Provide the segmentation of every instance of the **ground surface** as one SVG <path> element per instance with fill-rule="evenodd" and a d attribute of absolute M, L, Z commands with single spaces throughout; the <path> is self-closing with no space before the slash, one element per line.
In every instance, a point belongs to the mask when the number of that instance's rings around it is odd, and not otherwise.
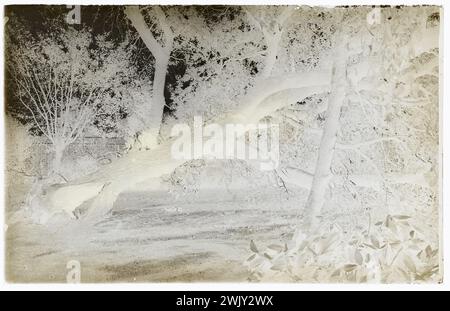
<path fill-rule="evenodd" d="M 249 245 L 251 239 L 262 245 L 267 245 L 277 241 L 286 241 L 297 223 L 302 199 L 298 197 L 292 197 L 268 190 L 265 197 L 261 197 L 256 201 L 248 200 L 244 190 L 239 194 L 222 194 L 216 191 L 189 198 L 180 197 L 175 200 L 167 193 L 157 193 L 134 192 L 121 195 L 115 205 L 112 214 L 93 226 L 82 225 L 75 220 L 63 225 L 36 225 L 21 221 L 9 226 L 7 232 L 7 280 L 14 282 L 65 282 L 67 272 L 66 263 L 71 260 L 78 260 L 81 265 L 81 282 L 214 282 L 247 281 L 248 273 L 243 263 L 250 254 Z"/>

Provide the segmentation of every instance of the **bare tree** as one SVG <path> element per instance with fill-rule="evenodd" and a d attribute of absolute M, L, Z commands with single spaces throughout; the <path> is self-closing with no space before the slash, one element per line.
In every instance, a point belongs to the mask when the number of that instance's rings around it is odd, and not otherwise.
<path fill-rule="evenodd" d="M 91 35 L 86 31 L 69 30 L 49 37 L 42 37 L 37 40 L 23 40 L 21 45 L 12 46 L 7 58 L 8 69 L 13 77 L 17 88 L 16 97 L 24 108 L 22 117 L 31 123 L 39 134 L 47 138 L 54 154 L 52 169 L 54 173 L 58 173 L 63 155 L 67 147 L 78 139 L 97 117 L 107 113 L 116 113 L 119 102 L 105 99 L 111 95 L 109 91 L 120 84 L 121 79 L 125 77 L 125 72 L 130 70 L 125 64 L 126 60 L 124 48 L 115 48 L 103 38 L 97 38 L 99 50 L 95 56 L 90 53 L 88 47 L 92 40 Z"/>

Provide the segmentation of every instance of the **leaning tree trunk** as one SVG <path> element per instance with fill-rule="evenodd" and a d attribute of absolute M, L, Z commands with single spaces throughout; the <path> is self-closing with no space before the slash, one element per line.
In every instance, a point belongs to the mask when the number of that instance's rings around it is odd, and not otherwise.
<path fill-rule="evenodd" d="M 346 68 L 347 58 L 345 46 L 341 43 L 337 50 L 337 54 L 333 66 L 331 90 L 328 102 L 328 107 L 326 113 L 326 119 L 319 148 L 319 152 L 315 168 L 315 171 L 311 188 L 306 204 L 304 217 L 302 226 L 298 233 L 315 231 L 319 224 L 318 217 L 320 214 L 325 201 L 325 197 L 329 182 L 332 177 L 331 166 L 334 154 L 338 131 L 340 126 L 339 119 L 340 119 L 341 109 L 345 99 L 346 77 Z"/>
<path fill-rule="evenodd" d="M 163 175 L 169 174 L 178 166 L 182 164 L 187 160 L 174 160 L 170 152 L 171 140 L 148 152 L 133 153 L 128 154 L 93 174 L 82 178 L 74 182 L 56 187 L 49 193 L 47 202 L 55 210 L 64 208 L 69 211 L 73 211 L 83 203 L 90 201 L 90 206 L 86 217 L 93 221 L 103 216 L 111 210 L 114 202 L 122 192 L 131 190 L 138 184 L 151 180 L 156 187 L 160 182 Z M 256 86 L 245 96 L 241 99 L 242 107 L 226 117 L 215 120 L 219 124 L 244 122 L 242 123 L 255 122 L 274 111 L 311 95 L 329 91 L 329 83 L 330 73 L 318 71 L 270 79 Z M 81 187 L 95 189 L 92 191 L 80 191 Z"/>

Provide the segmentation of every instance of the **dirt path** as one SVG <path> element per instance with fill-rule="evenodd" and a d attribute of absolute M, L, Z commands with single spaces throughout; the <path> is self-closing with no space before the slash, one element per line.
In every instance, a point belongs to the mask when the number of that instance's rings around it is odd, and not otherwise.
<path fill-rule="evenodd" d="M 81 282 L 211 282 L 247 281 L 247 272 L 242 262 L 249 256 L 249 241 L 253 240 L 266 245 L 278 241 L 285 241 L 297 222 L 299 200 L 282 198 L 276 195 L 270 195 L 255 202 L 225 198 L 220 201 L 214 193 L 208 199 L 191 202 L 179 200 L 175 203 L 167 204 L 167 195 L 160 196 L 141 193 L 129 193 L 121 196 L 115 205 L 112 215 L 92 227 L 81 226 L 77 223 L 61 226 L 44 226 L 18 223 L 9 227 L 7 233 L 7 280 L 15 282 L 65 282 L 67 271 L 66 265 L 69 260 L 78 260 L 81 265 Z"/>

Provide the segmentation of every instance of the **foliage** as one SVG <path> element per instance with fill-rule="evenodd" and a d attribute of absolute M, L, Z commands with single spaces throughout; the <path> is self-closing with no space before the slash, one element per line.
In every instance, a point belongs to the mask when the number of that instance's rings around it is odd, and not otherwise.
<path fill-rule="evenodd" d="M 388 22 L 368 27 L 360 8 L 346 11 L 343 25 L 349 51 L 346 72 L 346 98 L 341 110 L 339 129 L 331 167 L 331 179 L 326 185 L 325 201 L 320 211 L 320 227 L 310 232 L 299 226 L 298 232 L 287 246 L 270 246 L 261 254 L 252 243 L 251 248 L 255 254 L 247 261 L 254 279 L 265 280 L 277 278 L 308 282 L 348 281 L 353 282 L 402 282 L 439 281 L 439 232 L 435 228 L 439 221 L 437 180 L 438 156 L 438 29 L 435 18 L 432 25 L 428 22 L 435 9 L 402 8 L 385 8 L 381 12 Z M 291 157 L 302 151 L 311 153 L 320 152 L 319 147 L 297 147 L 296 140 L 304 141 L 316 131 L 320 132 L 324 126 L 306 118 L 301 119 L 302 105 L 284 108 L 279 117 L 284 121 L 289 120 L 282 128 L 285 139 L 299 133 L 293 143 L 285 147 L 284 155 Z M 305 115 L 310 116 L 319 101 L 317 97 L 305 102 L 313 105 Z M 319 164 L 306 162 L 304 155 L 298 165 L 308 168 Z M 284 162 L 292 165 L 294 159 L 284 158 Z M 321 112 L 326 124 L 327 110 Z M 305 214 L 310 213 L 306 204 Z"/>
<path fill-rule="evenodd" d="M 53 32 L 49 31 L 27 39 L 27 30 L 19 28 L 17 32 L 12 31 L 16 28 L 12 27 L 7 34 L 23 37 L 19 39 L 11 40 L 7 50 L 7 68 L 14 81 L 16 105 L 9 109 L 10 113 L 23 122 L 31 125 L 31 133 L 48 138 L 54 153 L 53 168 L 58 171 L 66 147 L 78 139 L 90 128 L 98 128 L 102 133 L 119 132 L 119 121 L 128 115 L 135 116 L 133 108 L 141 104 L 136 93 L 142 94 L 142 83 L 129 61 L 131 49 L 127 47 L 127 42 L 117 43 L 107 40 L 107 34 L 93 36 L 89 29 L 57 29 Z"/>
<path fill-rule="evenodd" d="M 173 91 L 172 98 L 177 107 L 175 114 L 178 120 L 192 120 L 194 115 L 202 115 L 206 121 L 236 110 L 246 103 L 240 103 L 239 99 L 249 91 L 258 82 L 271 76 L 282 76 L 290 73 L 308 71 L 327 63 L 321 59 L 330 47 L 330 22 L 334 17 L 324 18 L 314 22 L 308 22 L 304 15 L 313 17 L 321 11 L 300 7 L 273 6 L 269 8 L 262 6 L 256 7 L 242 7 L 231 12 L 224 9 L 224 21 L 209 28 L 205 21 L 197 20 L 190 27 L 197 31 L 195 37 L 185 38 L 185 44 L 181 49 L 188 65 L 185 74 L 179 77 L 178 83 Z M 314 58 L 300 53 L 307 50 L 315 54 Z M 272 32 L 277 33 L 274 39 Z"/>
<path fill-rule="evenodd" d="M 20 44 L 9 46 L 7 60 L 8 68 L 17 84 L 16 97 L 25 109 L 18 113 L 18 117 L 31 122 L 35 128 L 35 132 L 46 137 L 53 142 L 61 141 L 65 143 L 70 143 L 80 135 L 87 126 L 95 122 L 98 126 L 108 131 L 112 122 L 122 113 L 120 103 L 120 88 L 133 76 L 127 60 L 128 56 L 124 44 L 117 46 L 113 43 L 105 40 L 105 36 L 92 37 L 88 29 L 80 30 L 70 29 L 45 35 L 41 35 L 35 40 L 20 40 Z"/>
<path fill-rule="evenodd" d="M 260 281 L 269 280 L 305 282 L 374 282 L 378 283 L 417 282 L 432 282 L 440 281 L 439 264 L 439 247 L 436 243 L 439 230 L 433 230 L 434 236 L 433 240 L 428 238 L 430 228 L 422 220 L 405 215 L 388 215 L 384 221 L 377 222 L 371 232 L 345 234 L 339 227 L 331 225 L 325 229 L 323 227 L 320 234 L 304 235 L 297 240 L 297 244 L 292 243 L 283 245 L 273 244 L 261 251 L 253 241 L 250 246 L 253 254 L 247 259 L 246 264 L 251 274 L 250 279 Z"/>

